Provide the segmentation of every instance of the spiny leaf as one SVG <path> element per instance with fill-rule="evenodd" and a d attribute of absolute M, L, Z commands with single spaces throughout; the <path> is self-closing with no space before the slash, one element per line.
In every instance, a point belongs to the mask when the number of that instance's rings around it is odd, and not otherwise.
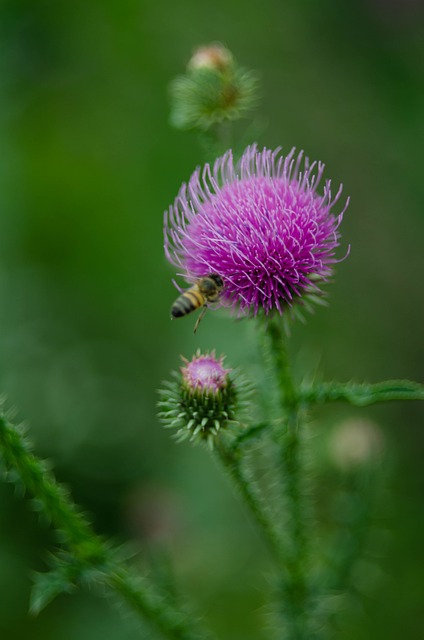
<path fill-rule="evenodd" d="M 54 570 L 46 573 L 35 573 L 34 584 L 31 593 L 29 610 L 32 615 L 37 615 L 51 602 L 59 595 L 65 593 L 70 593 L 76 589 L 75 585 L 72 583 L 62 570 L 59 567 Z"/>

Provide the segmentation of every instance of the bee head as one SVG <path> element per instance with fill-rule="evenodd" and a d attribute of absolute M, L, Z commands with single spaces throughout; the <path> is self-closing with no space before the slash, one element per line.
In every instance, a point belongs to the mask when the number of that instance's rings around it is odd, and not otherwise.
<path fill-rule="evenodd" d="M 224 287 L 224 283 L 222 278 L 219 275 L 215 274 L 210 274 L 208 277 L 213 280 L 218 288 L 221 289 Z"/>

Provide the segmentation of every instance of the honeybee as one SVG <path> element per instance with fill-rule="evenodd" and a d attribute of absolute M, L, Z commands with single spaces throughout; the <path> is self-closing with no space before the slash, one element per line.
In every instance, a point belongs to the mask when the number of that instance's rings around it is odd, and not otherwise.
<path fill-rule="evenodd" d="M 176 318 L 184 316 L 202 307 L 203 308 L 196 322 L 194 329 L 195 334 L 201 320 L 206 312 L 208 303 L 216 302 L 219 298 L 223 290 L 224 286 L 222 278 L 216 274 L 210 274 L 210 275 L 200 278 L 189 288 L 178 297 L 173 304 L 171 310 L 171 318 Z"/>

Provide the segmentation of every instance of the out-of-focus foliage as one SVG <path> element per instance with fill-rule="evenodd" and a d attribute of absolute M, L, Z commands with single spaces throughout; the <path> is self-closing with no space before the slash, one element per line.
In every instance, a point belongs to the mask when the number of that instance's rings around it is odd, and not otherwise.
<path fill-rule="evenodd" d="M 424 30 L 421 3 L 397 0 L 346 1 L 272 0 L 162 3 L 145 0 L 98 1 L 4 0 L 0 6 L 0 389 L 28 422 L 37 453 L 54 461 L 57 477 L 72 487 L 73 497 L 92 513 L 96 529 L 120 540 L 135 539 L 140 569 L 168 576 L 165 568 L 170 562 L 194 605 L 224 640 L 268 638 L 268 613 L 262 609 L 268 586 L 267 555 L 241 507 L 205 451 L 173 443 L 155 419 L 158 386 L 183 355 L 190 358 L 198 347 L 226 354 L 233 365 L 252 366 L 254 335 L 250 324 L 228 320 L 225 311 L 208 314 L 195 337 L 191 317 L 170 323 L 168 310 L 176 294 L 162 248 L 162 214 L 203 156 L 194 134 L 172 131 L 169 126 L 168 84 L 183 70 L 195 46 L 219 40 L 228 46 L 242 66 L 260 71 L 262 82 L 262 116 L 270 123 L 259 143 L 288 150 L 294 145 L 327 164 L 328 172 L 353 198 L 342 228 L 345 247 L 352 245 L 349 259 L 339 265 L 328 306 L 292 329 L 292 354 L 299 372 L 325 371 L 326 378 L 368 380 L 395 378 L 424 379 L 423 299 L 421 281 L 424 270 L 424 197 L 422 157 L 424 138 Z M 357 597 L 339 615 L 340 637 L 418 640 L 422 634 L 424 508 L 422 470 L 424 439 L 422 406 L 407 403 L 369 409 L 327 408 L 314 417 L 317 450 L 325 449 L 333 429 L 344 419 L 371 419 L 385 435 L 387 464 L 395 471 L 377 515 L 387 531 L 378 573 L 367 565 L 358 570 Z M 48 530 L 8 485 L 0 485 L 0 636 L 10 639 L 127 639 L 137 637 L 133 623 L 87 592 L 60 598 L 35 619 L 27 616 L 31 570 L 44 570 L 44 550 L 55 545 Z M 323 470 L 317 496 L 318 508 L 337 477 Z"/>

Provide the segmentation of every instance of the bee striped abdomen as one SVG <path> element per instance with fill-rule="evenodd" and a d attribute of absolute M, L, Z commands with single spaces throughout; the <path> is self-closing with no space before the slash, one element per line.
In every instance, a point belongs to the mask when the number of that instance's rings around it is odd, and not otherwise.
<path fill-rule="evenodd" d="M 203 306 L 206 300 L 204 295 L 199 291 L 197 286 L 194 286 L 186 291 L 176 299 L 171 309 L 171 316 L 175 318 L 184 316 Z"/>

